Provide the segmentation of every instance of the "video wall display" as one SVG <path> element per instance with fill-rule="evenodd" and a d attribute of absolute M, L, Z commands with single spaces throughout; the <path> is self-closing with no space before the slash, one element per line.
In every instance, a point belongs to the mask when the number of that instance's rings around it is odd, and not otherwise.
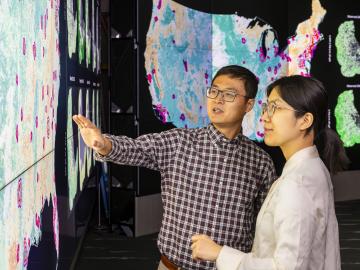
<path fill-rule="evenodd" d="M 319 44 L 314 61 L 313 75 L 323 81 L 330 94 L 329 122 L 329 126 L 336 130 L 339 135 L 352 162 L 349 169 L 360 169 L 360 67 L 360 7 L 358 1 L 344 0 L 340 6 L 332 1 L 321 1 L 327 12 L 325 17 L 320 26 L 320 30 L 323 36 L 323 41 Z"/>
<path fill-rule="evenodd" d="M 69 202 L 69 209 L 72 210 L 74 201 L 78 192 L 82 190 L 84 186 L 84 181 L 90 176 L 91 170 L 95 164 L 92 150 L 87 147 L 82 139 L 77 127 L 72 119 L 73 114 L 82 114 L 93 122 L 98 126 L 100 126 L 99 101 L 99 90 L 87 88 L 87 89 L 71 87 L 68 90 L 67 109 L 68 107 L 67 116 L 67 125 L 66 129 L 67 137 L 66 144 L 67 170 Z"/>
<path fill-rule="evenodd" d="M 28 264 L 28 257 L 31 246 L 41 242 L 41 212 L 48 203 L 53 205 L 53 235 L 56 244 L 54 248 L 58 251 L 58 221 L 56 191 L 55 185 L 54 148 L 57 120 L 58 96 L 60 85 L 59 8 L 59 1 L 0 1 L 1 12 L 0 21 L 0 119 L 1 128 L 0 151 L 0 251 L 2 255 L 0 259 L 0 269 L 26 269 Z"/>
<path fill-rule="evenodd" d="M 100 71 L 100 42 L 99 23 L 100 25 L 99 16 L 99 5 L 97 4 L 97 0 L 67 0 L 66 3 L 67 34 L 68 52 L 68 57 L 75 60 L 79 64 L 89 69 L 98 74 Z"/>
<path fill-rule="evenodd" d="M 146 29 L 139 33 L 140 39 L 146 34 L 144 49 L 144 74 L 152 100 L 153 109 L 157 118 L 164 123 L 171 123 L 177 127 L 203 127 L 209 123 L 206 108 L 206 88 L 210 86 L 213 75 L 223 66 L 233 64 L 242 65 L 255 73 L 259 81 L 259 88 L 254 109 L 246 115 L 243 124 L 243 134 L 253 140 L 263 142 L 263 127 L 260 121 L 262 103 L 266 101 L 266 85 L 283 76 L 296 74 L 306 76 L 314 76 L 323 81 L 329 90 L 332 104 L 328 114 L 332 120 L 328 124 L 338 132 L 347 149 L 352 161 L 352 168 L 360 168 L 359 156 L 354 154 L 360 142 L 360 118 L 359 113 L 360 101 L 355 101 L 359 86 L 360 61 L 358 29 L 360 8 L 356 1 L 346 0 L 341 8 L 338 3 L 324 0 L 310 0 L 299 3 L 280 0 L 270 4 L 265 4 L 258 1 L 248 3 L 231 1 L 205 1 L 201 3 L 183 0 L 152 0 L 151 14 L 146 23 Z M 323 49 L 327 52 L 332 51 L 331 70 L 328 61 L 321 63 L 319 59 Z M 333 89 L 336 84 L 339 88 Z M 338 10 L 343 10 L 341 15 Z"/>
<path fill-rule="evenodd" d="M 55 267 L 62 254 L 61 245 L 62 227 L 66 227 L 66 220 L 59 220 L 58 186 L 69 186 L 68 192 L 60 194 L 69 198 L 69 216 L 74 208 L 74 198 L 81 193 L 85 180 L 90 176 L 90 172 L 94 165 L 92 154 L 84 145 L 76 131 L 68 135 L 58 126 L 66 126 L 69 115 L 62 113 L 70 107 L 69 114 L 76 103 L 76 112 L 82 112 L 99 125 L 100 114 L 99 110 L 100 90 L 98 75 L 100 71 L 100 50 L 99 19 L 100 7 L 98 1 L 62 1 L 58 0 L 12 1 L 0 1 L 0 79 L 0 123 L 2 127 L 0 131 L 0 236 L 0 269 L 26 269 L 32 265 L 29 255 L 32 247 L 40 245 L 44 231 L 44 223 L 50 224 L 51 237 L 56 255 Z M 70 32 L 76 41 L 75 50 L 71 57 L 76 58 L 76 63 L 69 60 L 74 45 L 65 37 L 67 33 L 68 17 L 62 15 L 66 14 L 67 6 L 71 2 L 75 18 L 75 32 Z M 65 156 L 64 151 L 75 152 L 74 157 L 78 156 L 78 163 L 73 163 L 69 170 L 59 174 L 58 170 L 65 168 L 67 161 L 64 157 L 59 165 L 59 156 Z M 66 99 L 70 78 L 74 77 L 82 89 L 76 89 L 76 101 Z M 44 209 L 50 207 L 53 214 L 45 220 L 42 215 Z M 77 179 L 80 189 L 73 184 L 75 178 L 70 173 L 78 172 Z M 47 250 L 42 250 L 40 260 L 47 259 Z M 57 147 L 59 141 L 65 142 L 66 147 Z M 76 141 L 71 145 L 70 140 Z"/>

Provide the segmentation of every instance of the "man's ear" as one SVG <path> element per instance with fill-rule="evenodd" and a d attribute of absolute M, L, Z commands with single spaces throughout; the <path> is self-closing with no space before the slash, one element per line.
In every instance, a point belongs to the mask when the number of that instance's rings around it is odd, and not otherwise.
<path fill-rule="evenodd" d="M 314 119 L 313 114 L 308 112 L 306 113 L 302 116 L 300 127 L 301 130 L 305 130 L 312 126 Z"/>
<path fill-rule="evenodd" d="M 255 103 L 255 99 L 248 99 L 246 105 L 246 113 L 250 112 L 252 109 Z"/>

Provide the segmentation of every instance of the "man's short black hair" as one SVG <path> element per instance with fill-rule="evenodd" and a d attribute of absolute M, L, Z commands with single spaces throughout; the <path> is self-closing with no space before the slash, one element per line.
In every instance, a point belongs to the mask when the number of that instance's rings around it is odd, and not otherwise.
<path fill-rule="evenodd" d="M 230 66 L 225 66 L 218 70 L 213 79 L 211 84 L 213 84 L 214 80 L 219 76 L 224 75 L 228 76 L 231 78 L 242 80 L 244 81 L 246 96 L 251 99 L 255 98 L 257 93 L 258 87 L 258 80 L 256 76 L 249 70 L 241 66 L 235 65 L 228 65 Z"/>

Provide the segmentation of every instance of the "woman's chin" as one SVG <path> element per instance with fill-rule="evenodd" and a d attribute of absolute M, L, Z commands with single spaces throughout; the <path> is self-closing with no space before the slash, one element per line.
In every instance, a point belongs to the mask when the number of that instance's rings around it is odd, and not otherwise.
<path fill-rule="evenodd" d="M 265 135 L 264 139 L 264 143 L 268 146 L 277 146 L 279 145 L 275 143 L 272 139 Z"/>

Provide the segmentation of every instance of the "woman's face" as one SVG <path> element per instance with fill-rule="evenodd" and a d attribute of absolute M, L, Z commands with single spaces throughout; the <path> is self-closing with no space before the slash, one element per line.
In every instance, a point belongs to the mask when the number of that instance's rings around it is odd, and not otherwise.
<path fill-rule="evenodd" d="M 298 118 L 295 117 L 295 110 L 287 103 L 282 99 L 278 91 L 275 87 L 268 98 L 268 106 L 273 109 L 272 114 L 273 115 L 269 115 L 268 111 L 265 111 L 261 118 L 264 125 L 264 140 L 267 145 L 272 146 L 279 146 L 283 149 L 297 143 L 304 136 L 304 132 L 302 128 L 302 117 Z"/>

